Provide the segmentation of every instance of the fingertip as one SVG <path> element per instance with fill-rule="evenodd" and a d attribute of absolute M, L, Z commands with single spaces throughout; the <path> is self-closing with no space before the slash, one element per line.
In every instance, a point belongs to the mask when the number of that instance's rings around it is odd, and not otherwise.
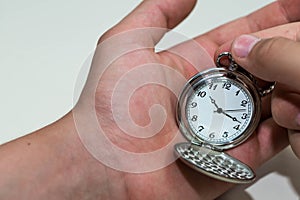
<path fill-rule="evenodd" d="M 289 141 L 292 149 L 295 154 L 298 158 L 299 160 L 300 158 L 300 131 L 292 130 L 288 130 Z"/>
<path fill-rule="evenodd" d="M 238 37 L 233 41 L 231 48 L 231 51 L 234 57 L 241 58 L 246 58 L 251 51 L 252 49 L 261 39 L 252 35 L 242 35 Z"/>

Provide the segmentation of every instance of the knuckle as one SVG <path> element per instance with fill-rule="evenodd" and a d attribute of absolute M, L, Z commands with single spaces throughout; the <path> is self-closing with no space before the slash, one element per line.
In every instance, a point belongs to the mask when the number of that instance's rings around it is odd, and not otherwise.
<path fill-rule="evenodd" d="M 299 95 L 292 92 L 287 91 L 282 85 L 277 85 L 279 86 L 276 90 L 275 88 L 272 98 L 271 106 L 272 112 L 272 116 L 275 122 L 279 125 L 286 128 L 291 129 L 299 129 L 300 127 L 297 118 L 300 108 L 298 103 L 300 99 Z"/>
<path fill-rule="evenodd" d="M 284 120 L 281 116 L 282 112 L 281 114 L 280 109 L 273 109 L 272 111 L 272 115 L 273 119 L 276 123 L 277 124 L 280 126 L 285 127 L 289 126 L 288 125 L 285 118 Z"/>

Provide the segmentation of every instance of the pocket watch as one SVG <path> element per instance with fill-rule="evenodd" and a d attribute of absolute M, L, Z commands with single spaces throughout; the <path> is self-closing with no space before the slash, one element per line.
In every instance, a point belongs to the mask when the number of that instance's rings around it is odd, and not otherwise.
<path fill-rule="evenodd" d="M 184 87 L 178 101 L 177 108 L 177 121 L 180 131 L 188 141 L 176 144 L 175 151 L 181 160 L 189 166 L 200 172 L 217 179 L 233 183 L 249 183 L 255 179 L 255 174 L 250 167 L 238 160 L 225 153 L 224 150 L 233 148 L 245 141 L 255 130 L 259 124 L 261 113 L 261 98 L 272 91 L 275 83 L 265 88 L 260 88 L 257 83 L 256 78 L 246 71 L 236 63 L 229 52 L 222 52 L 217 59 L 217 67 L 198 73 L 191 78 Z"/>

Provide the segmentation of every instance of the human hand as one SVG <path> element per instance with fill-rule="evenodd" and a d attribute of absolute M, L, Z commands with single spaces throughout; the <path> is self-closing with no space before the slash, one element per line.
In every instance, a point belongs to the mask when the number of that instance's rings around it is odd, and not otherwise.
<path fill-rule="evenodd" d="M 300 87 L 299 89 L 300 83 L 300 61 L 299 57 L 300 49 L 300 44 L 295 37 L 296 41 L 280 37 L 260 40 L 259 38 L 249 35 L 244 35 L 237 38 L 232 45 L 231 50 L 236 61 L 248 71 L 261 79 L 268 81 L 276 81 L 277 83 L 272 95 L 271 105 L 272 117 L 277 124 L 288 129 L 289 129 L 289 141 L 292 148 L 296 155 L 300 158 Z"/>
<path fill-rule="evenodd" d="M 284 71 L 283 68 L 286 64 L 275 69 L 274 65 L 279 64 L 277 60 L 282 60 L 281 64 L 288 60 L 296 62 L 298 61 L 292 58 L 293 52 L 289 51 L 284 51 L 278 46 L 282 44 L 285 47 L 292 43 L 297 44 L 299 36 L 299 19 L 300 13 L 296 8 L 300 3 L 298 0 L 283 0 L 278 2 L 278 9 L 274 9 L 273 12 L 278 18 L 276 18 L 287 22 L 275 24 L 262 30 L 250 32 L 252 36 L 258 37 L 256 39 L 250 37 L 242 36 L 233 41 L 227 41 L 218 48 L 215 54 L 215 56 L 224 51 L 232 51 L 235 60 L 242 66 L 251 73 L 266 80 L 276 80 L 278 83 L 272 97 L 272 114 L 275 121 L 282 126 L 288 128 L 290 144 L 296 155 L 299 157 L 299 147 L 295 144 L 299 144 L 299 134 L 296 134 L 298 129 L 296 113 L 299 107 L 299 106 L 296 100 L 299 93 L 296 82 L 298 81 L 297 74 L 297 68 L 292 72 Z M 260 38 L 270 38 L 273 37 L 277 37 L 269 40 L 263 40 L 258 44 L 262 43 L 258 49 L 248 55 L 249 51 Z M 245 45 L 248 46 L 248 50 L 244 49 L 243 54 L 249 56 L 246 58 L 242 58 L 242 55 L 236 55 L 235 52 L 237 48 L 243 49 Z M 261 19 L 264 21 L 268 24 L 268 20 Z M 289 84 L 287 83 L 294 83 L 294 85 Z M 271 50 L 267 50 L 268 46 Z M 275 55 L 277 51 L 278 55 Z M 266 67 L 268 64 L 269 68 Z M 273 65 L 271 70 L 271 65 Z"/>
<path fill-rule="evenodd" d="M 122 51 L 121 56 L 114 60 L 102 75 L 99 84 L 96 88 L 95 107 L 99 123 L 103 125 L 104 131 L 113 144 L 122 149 L 137 153 L 151 152 L 165 147 L 178 131 L 175 121 L 175 109 L 176 97 L 169 91 L 162 87 L 155 86 L 139 88 L 131 97 L 127 107 L 117 103 L 112 103 L 116 85 L 123 76 L 144 65 L 154 69 L 161 68 L 152 72 L 151 77 L 168 77 L 167 81 L 171 77 L 161 65 L 172 67 L 174 73 L 179 72 L 187 79 L 205 67 L 201 61 L 202 57 L 198 57 L 202 52 L 193 48 L 190 42 L 183 43 L 167 51 L 155 53 L 153 48 L 165 33 L 166 29 L 170 29 L 177 25 L 191 10 L 195 2 L 191 1 L 145 1 L 127 17 L 101 37 L 89 78 L 78 107 L 82 106 L 91 84 L 98 83 L 94 77 L 97 71 L 97 64 L 104 62 L 96 56 L 105 59 L 113 50 L 109 45 L 111 41 L 118 41 L 113 48 L 121 47 L 126 49 L 129 45 L 136 44 L 139 48 L 131 52 Z M 175 199 L 189 196 L 189 199 L 202 197 L 215 198 L 231 186 L 225 183 L 214 180 L 195 172 L 179 163 L 172 163 L 166 167 L 146 174 L 136 174 L 121 172 L 113 172 L 126 187 L 132 198 L 150 197 L 155 199 L 165 197 Z M 249 16 L 223 26 L 196 38 L 195 41 L 205 48 L 211 58 L 220 45 L 243 33 L 254 32 L 277 25 L 290 22 L 283 15 L 287 13 L 292 14 L 296 12 L 293 6 L 289 6 L 288 1 L 279 1 Z M 249 140 L 235 149 L 229 150 L 231 154 L 255 169 L 287 145 L 284 129 L 276 124 L 270 117 L 269 109 L 265 109 L 263 115 L 263 121 Z M 148 109 L 155 103 L 164 106 L 167 117 L 161 130 L 153 137 L 138 131 L 132 133 L 128 133 L 118 127 L 115 122 L 116 118 L 113 105 L 117 106 L 120 112 L 124 106 L 126 111 L 118 113 L 117 117 L 122 121 L 128 118 L 127 108 L 130 112 L 130 117 L 141 126 L 147 126 L 152 118 L 148 114 Z M 127 82 L 122 82 L 125 86 L 120 91 L 127 95 L 131 81 Z M 150 27 L 161 27 L 151 32 L 139 32 L 139 30 L 146 30 Z M 185 52 L 184 56 L 173 54 L 174 50 L 181 53 Z M 258 26 L 250 25 L 260 19 Z M 268 17 L 272 14 L 279 17 L 275 19 Z M 286 13 L 281 12 L 280 6 L 286 9 Z M 178 83 L 175 88 L 178 89 L 182 82 Z M 137 74 L 132 80 L 140 78 Z M 112 190 L 121 189 L 116 186 Z M 129 37 L 123 37 L 124 32 Z M 129 32 L 138 34 L 132 36 Z M 299 19 L 294 16 L 291 20 Z M 142 139 L 138 137 L 150 137 Z M 106 171 L 114 171 L 112 168 Z M 89 122 L 87 119 L 87 127 Z"/>
<path fill-rule="evenodd" d="M 214 199 L 233 185 L 215 180 L 196 172 L 171 158 L 172 145 L 179 134 L 175 119 L 176 95 L 181 88 L 185 80 L 212 63 L 215 50 L 229 51 L 232 39 L 242 34 L 251 33 L 261 37 L 267 37 L 277 35 L 293 38 L 298 29 L 298 23 L 289 23 L 300 19 L 299 0 L 287 0 L 277 1 L 252 14 L 222 26 L 212 31 L 162 52 L 156 53 L 153 48 L 168 29 L 172 29 L 187 16 L 194 4 L 195 0 L 146 0 L 127 17 L 101 37 L 87 82 L 79 100 L 72 112 L 50 125 L 0 147 L 0 170 L 2 174 L 0 184 L 0 199 L 130 199 Z M 262 121 L 257 130 L 245 143 L 229 151 L 229 153 L 255 169 L 287 145 L 286 129 L 277 125 L 271 117 L 268 99 L 265 99 Z M 140 87 L 131 95 L 128 89 L 134 83 L 144 83 L 150 80 L 150 87 Z M 96 118 L 96 123 L 101 126 L 105 134 L 99 142 L 99 128 L 94 124 L 93 117 Z M 129 132 L 126 128 L 129 118 L 140 126 L 132 126 Z M 135 154 L 148 157 L 154 152 L 152 159 L 142 159 L 131 155 Z M 162 106 L 150 108 L 150 115 L 147 114 L 149 109 L 154 103 Z M 151 80 L 163 84 L 159 85 L 151 84 Z M 170 84 L 172 91 L 162 86 Z M 273 27 L 283 23 L 283 27 Z M 103 158 L 110 162 L 100 162 Z M 122 167 L 130 167 L 122 171 Z M 168 157 L 168 163 L 163 159 Z"/>

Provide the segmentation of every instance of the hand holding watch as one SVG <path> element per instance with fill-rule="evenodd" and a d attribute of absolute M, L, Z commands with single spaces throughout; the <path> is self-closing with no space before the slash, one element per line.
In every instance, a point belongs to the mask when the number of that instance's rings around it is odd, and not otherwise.
<path fill-rule="evenodd" d="M 244 142 L 255 130 L 260 120 L 261 112 L 261 97 L 272 91 L 274 84 L 264 91 L 256 85 L 256 79 L 250 74 L 235 63 L 230 53 L 225 52 L 220 54 L 217 60 L 217 67 L 205 71 L 197 74 L 191 78 L 185 86 L 178 101 L 177 112 L 177 119 L 178 125 L 182 133 L 188 140 L 188 142 L 179 143 L 175 145 L 175 149 L 182 161 L 198 171 L 210 176 L 224 181 L 236 183 L 248 183 L 255 179 L 255 174 L 248 166 L 236 159 L 223 152 L 224 150 L 232 148 Z M 221 64 L 221 59 L 227 58 L 230 62 L 229 66 L 225 66 Z"/>

